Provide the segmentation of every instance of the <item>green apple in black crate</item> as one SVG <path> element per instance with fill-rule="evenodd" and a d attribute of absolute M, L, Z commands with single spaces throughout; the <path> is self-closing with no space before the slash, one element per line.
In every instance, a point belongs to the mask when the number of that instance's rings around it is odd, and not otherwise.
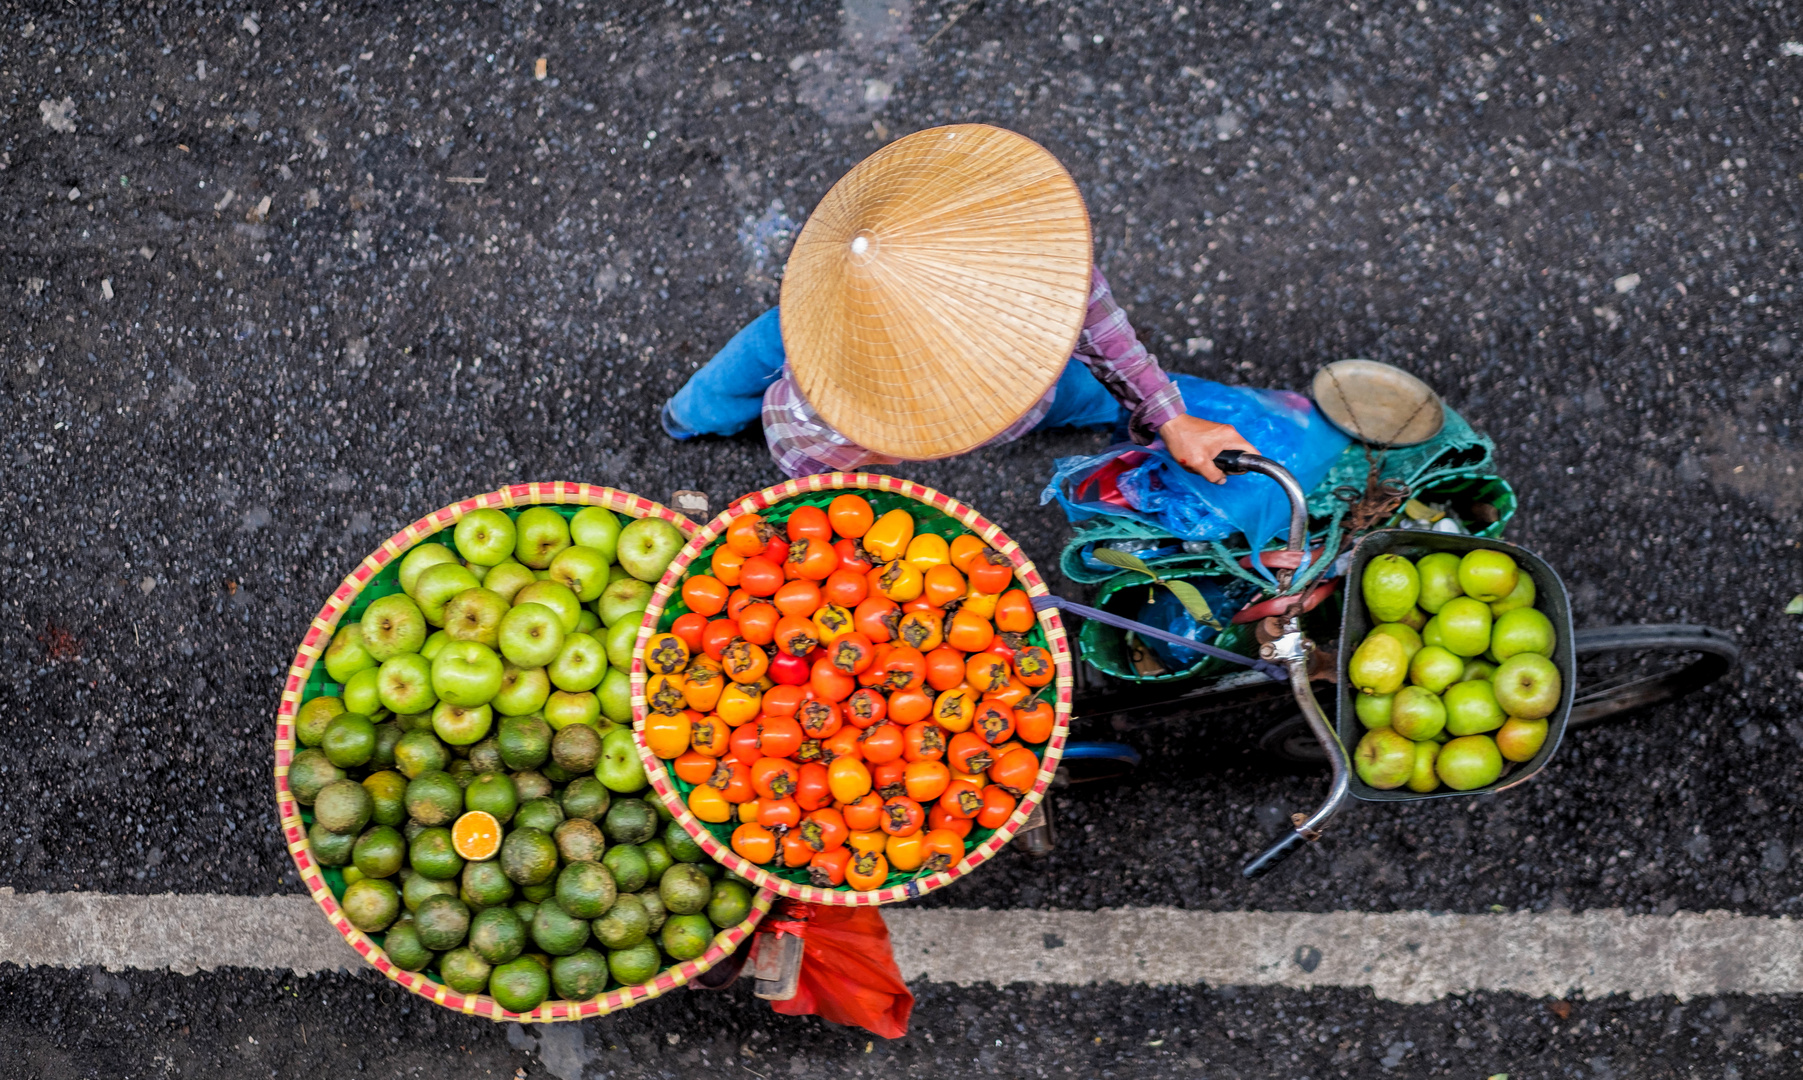
<path fill-rule="evenodd" d="M 1355 710 L 1366 731 L 1353 755 L 1359 778 L 1375 789 L 1404 787 L 1423 794 L 1439 789 L 1470 790 L 1490 785 L 1501 777 L 1506 762 L 1528 762 L 1545 744 L 1548 717 L 1556 710 L 1562 691 L 1560 672 L 1551 659 L 1557 637 L 1550 620 L 1534 607 L 1533 583 L 1507 553 L 1476 548 L 1460 556 L 1441 551 L 1412 561 L 1390 552 L 1370 560 L 1360 583 L 1368 611 L 1380 621 L 1353 650 L 1346 674 L 1359 693 Z"/>

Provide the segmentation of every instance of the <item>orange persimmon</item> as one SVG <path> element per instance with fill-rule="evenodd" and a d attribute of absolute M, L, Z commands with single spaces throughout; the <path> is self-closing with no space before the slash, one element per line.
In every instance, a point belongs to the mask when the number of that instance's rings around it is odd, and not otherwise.
<path fill-rule="evenodd" d="M 762 554 L 766 549 L 775 533 L 774 527 L 756 513 L 742 515 L 728 523 L 726 534 L 726 544 L 734 552 L 748 558 Z"/>
<path fill-rule="evenodd" d="M 1035 700 L 1030 705 L 1015 709 L 1016 735 L 1026 743 L 1042 743 L 1049 739 L 1055 727 L 1056 716 L 1054 707 L 1048 702 L 1041 700 Z"/>
<path fill-rule="evenodd" d="M 872 791 L 872 779 L 869 769 L 860 761 L 853 757 L 837 757 L 827 768 L 827 777 L 831 795 L 838 803 L 852 803 Z"/>
<path fill-rule="evenodd" d="M 995 637 L 993 625 L 989 620 L 962 607 L 951 616 L 946 634 L 946 642 L 953 648 L 968 653 L 979 653 L 989 649 Z"/>
<path fill-rule="evenodd" d="M 855 539 L 861 537 L 869 530 L 875 519 L 874 510 L 865 498 L 854 493 L 844 493 L 835 497 L 828 506 L 826 513 L 832 531 L 840 536 Z"/>
<path fill-rule="evenodd" d="M 681 591 L 682 599 L 691 611 L 710 618 L 724 610 L 730 591 L 726 585 L 716 578 L 704 575 L 696 575 L 684 580 Z"/>
<path fill-rule="evenodd" d="M 844 569 L 838 569 L 828 577 L 821 587 L 822 594 L 826 601 L 850 610 L 865 600 L 869 593 L 869 582 L 866 574 Z"/>
<path fill-rule="evenodd" d="M 990 780 L 1018 797 L 1031 788 L 1040 768 L 1039 758 L 1029 749 L 1017 746 L 1003 754 L 989 767 L 988 774 Z"/>
<path fill-rule="evenodd" d="M 904 785 L 907 796 L 924 805 L 938 798 L 947 788 L 951 781 L 949 770 L 942 762 L 935 760 L 913 760 L 908 763 L 904 772 Z"/>
<path fill-rule="evenodd" d="M 878 852 L 854 853 L 847 867 L 845 877 L 846 884 L 859 891 L 868 891 L 880 888 L 886 879 L 889 869 L 885 856 Z"/>
<path fill-rule="evenodd" d="M 816 888 L 833 888 L 845 882 L 848 868 L 853 855 L 849 848 L 841 846 L 816 853 L 809 861 L 809 882 Z"/>
<path fill-rule="evenodd" d="M 934 566 L 926 571 L 924 575 L 922 596 L 935 607 L 942 607 L 965 596 L 968 590 L 964 577 L 952 566 L 943 564 Z"/>
<path fill-rule="evenodd" d="M 737 588 L 740 583 L 740 573 L 745 557 L 736 552 L 728 545 L 723 544 L 715 548 L 710 560 L 710 568 L 712 575 L 729 588 Z"/>
<path fill-rule="evenodd" d="M 902 614 L 899 605 L 885 597 L 873 594 L 859 603 L 853 612 L 853 629 L 867 636 L 873 643 L 883 643 L 891 641 Z"/>
<path fill-rule="evenodd" d="M 873 792 L 869 791 L 853 800 L 845 800 L 837 807 L 843 815 L 847 828 L 854 834 L 878 830 L 881 821 L 883 800 Z"/>
<path fill-rule="evenodd" d="M 950 828 L 930 828 L 923 838 L 923 845 L 926 856 L 921 868 L 928 873 L 939 873 L 961 861 L 965 853 L 964 835 L 969 831 L 966 823 L 966 832 L 962 833 Z"/>
<path fill-rule="evenodd" d="M 846 699 L 842 707 L 842 716 L 852 726 L 859 729 L 866 729 L 882 721 L 887 713 L 887 701 L 880 692 L 868 688 L 857 690 Z"/>
<path fill-rule="evenodd" d="M 769 863 L 776 854 L 777 842 L 774 834 L 767 828 L 754 822 L 739 825 L 733 833 L 730 841 L 733 851 L 750 862 L 760 865 Z"/>
<path fill-rule="evenodd" d="M 1011 589 L 1000 594 L 995 609 L 994 620 L 998 630 L 1006 632 L 1025 633 L 1032 629 L 1036 621 L 1031 602 L 1026 593 L 1019 589 Z"/>
<path fill-rule="evenodd" d="M 834 533 L 827 512 L 818 507 L 804 505 L 795 508 L 791 513 L 786 524 L 786 534 L 792 543 L 802 538 L 817 539 L 830 542 Z"/>
<path fill-rule="evenodd" d="M 802 703 L 795 715 L 805 735 L 815 739 L 825 739 L 839 731 L 844 724 L 839 708 L 830 701 L 811 699 Z"/>

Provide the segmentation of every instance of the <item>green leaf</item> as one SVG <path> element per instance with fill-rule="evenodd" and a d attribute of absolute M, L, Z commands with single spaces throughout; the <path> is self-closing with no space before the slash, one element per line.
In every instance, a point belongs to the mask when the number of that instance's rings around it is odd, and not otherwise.
<path fill-rule="evenodd" d="M 1784 610 L 1786 614 L 1796 615 L 1803 614 L 1803 594 L 1799 594 L 1788 603 Z"/>
<path fill-rule="evenodd" d="M 1197 588 L 1186 581 L 1175 580 L 1162 582 L 1180 601 L 1192 617 L 1207 624 L 1218 632 L 1224 629 Z"/>
<path fill-rule="evenodd" d="M 1122 569 L 1134 571 L 1145 574 L 1155 580 L 1159 580 L 1158 576 L 1145 562 L 1134 555 L 1105 547 L 1096 547 L 1093 551 L 1094 557 L 1099 561 Z"/>

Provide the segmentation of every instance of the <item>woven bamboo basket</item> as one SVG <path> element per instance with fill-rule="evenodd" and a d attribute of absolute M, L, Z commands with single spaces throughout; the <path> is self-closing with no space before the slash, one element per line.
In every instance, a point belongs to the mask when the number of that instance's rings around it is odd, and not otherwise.
<path fill-rule="evenodd" d="M 464 995 L 433 979 L 428 972 L 409 972 L 396 967 L 381 948 L 381 935 L 365 934 L 350 923 L 338 905 L 345 885 L 337 868 L 322 867 L 312 858 L 303 811 L 288 789 L 289 765 L 296 751 L 294 719 L 302 703 L 336 686 L 328 681 L 320 659 L 343 618 L 357 618 L 370 600 L 401 590 L 394 576 L 400 559 L 413 545 L 434 540 L 451 544 L 451 529 L 464 515 L 483 508 L 507 509 L 542 504 L 570 507 L 601 506 L 628 517 L 658 517 L 675 524 L 686 535 L 695 535 L 696 527 L 687 518 L 659 504 L 613 488 L 570 482 L 538 482 L 515 485 L 458 502 L 419 519 L 382 543 L 336 589 L 309 626 L 284 683 L 276 721 L 274 774 L 277 806 L 282 832 L 304 885 L 344 940 L 386 977 L 419 996 L 453 1010 L 494 1020 L 538 1023 L 595 1017 L 628 1008 L 690 982 L 726 957 L 748 939 L 775 899 L 768 892 L 757 892 L 747 920 L 718 934 L 702 957 L 663 970 L 649 983 L 614 989 L 587 1001 L 548 1000 L 525 1015 L 509 1012 L 487 994 Z"/>
<path fill-rule="evenodd" d="M 1054 733 L 1043 747 L 1034 748 L 1042 763 L 1032 788 L 1020 800 L 1013 815 L 999 829 L 971 831 L 964 859 L 939 873 L 892 872 L 881 889 L 861 891 L 845 887 L 822 889 L 807 883 L 804 869 L 762 868 L 742 858 L 730 848 L 731 822 L 710 826 L 688 811 L 685 797 L 692 786 L 675 777 L 643 741 L 646 676 L 642 656 L 650 638 L 687 610 L 680 596 L 681 583 L 694 571 L 704 572 L 731 519 L 756 511 L 779 526 L 798 505 L 824 506 L 841 491 L 857 490 L 870 500 L 879 515 L 899 506 L 915 516 L 917 533 L 932 532 L 949 537 L 968 530 L 1013 561 L 1016 581 L 1030 596 L 1047 595 L 1049 590 L 1033 564 L 1000 528 L 963 503 L 923 485 L 885 475 L 837 472 L 799 478 L 739 499 L 695 534 L 669 567 L 654 592 L 635 649 L 631 671 L 635 740 L 652 784 L 676 818 L 710 857 L 768 892 L 804 902 L 849 906 L 885 904 L 913 898 L 958 880 L 995 855 L 1025 823 L 1049 788 L 1068 737 L 1072 689 L 1071 649 L 1057 611 L 1041 611 L 1030 641 L 1048 648 L 1056 661 Z"/>

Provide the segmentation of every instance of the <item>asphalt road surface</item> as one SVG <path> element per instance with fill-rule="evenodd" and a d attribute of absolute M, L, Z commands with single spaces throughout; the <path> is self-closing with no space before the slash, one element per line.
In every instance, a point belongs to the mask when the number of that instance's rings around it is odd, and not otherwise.
<path fill-rule="evenodd" d="M 1237 865 L 1322 787 L 1255 754 L 1241 722 L 1173 723 L 1131 735 L 1149 763 L 1136 780 L 1060 795 L 1061 849 L 1042 863 L 1013 852 L 924 903 L 989 908 L 1142 906 L 1321 911 L 1619 909 L 1797 915 L 1803 896 L 1794 794 L 1803 778 L 1803 659 L 1786 601 L 1803 589 L 1796 303 L 1803 25 L 1784 5 L 1251 4 L 852 0 L 844 5 L 647 3 L 175 8 L 13 4 L 0 29 L 0 462 L 8 525 L 0 535 L 0 884 L 25 891 L 266 894 L 299 890 L 274 824 L 269 740 L 280 675 L 325 594 L 385 535 L 449 501 L 523 479 L 599 481 L 661 499 L 684 487 L 724 500 L 779 479 L 758 434 L 673 445 L 656 426 L 657 406 L 736 329 L 774 303 L 786 242 L 833 180 L 886 139 L 937 123 L 985 120 L 1030 134 L 1066 162 L 1090 203 L 1100 264 L 1166 367 L 1232 382 L 1298 388 L 1322 361 L 1364 355 L 1415 369 L 1491 437 L 1522 504 L 1509 536 L 1548 557 L 1570 585 L 1581 624 L 1698 621 L 1732 632 L 1747 652 L 1734 680 L 1681 703 L 1572 739 L 1536 781 L 1498 798 L 1350 809 L 1319 848 L 1252 886 Z M 683 996 L 592 1026 L 590 1076 L 714 1071 L 932 1073 L 951 1044 L 971 1071 L 1055 1075 L 1686 1075 L 1793 1076 L 1802 1039 L 1777 999 L 1606 1000 L 1555 1015 L 1546 1001 L 1483 994 L 1403 1007 L 1354 991 L 990 991 L 924 984 L 916 1035 L 894 1046 L 769 1014 L 747 996 Z M 9 1075 L 235 1075 L 547 1068 L 536 1038 L 400 1001 L 374 975 L 136 974 L 3 967 Z M 1062 433 L 900 472 L 973 503 L 1049 567 L 1068 529 L 1038 498 L 1055 457 L 1100 448 L 1101 433 Z"/>

